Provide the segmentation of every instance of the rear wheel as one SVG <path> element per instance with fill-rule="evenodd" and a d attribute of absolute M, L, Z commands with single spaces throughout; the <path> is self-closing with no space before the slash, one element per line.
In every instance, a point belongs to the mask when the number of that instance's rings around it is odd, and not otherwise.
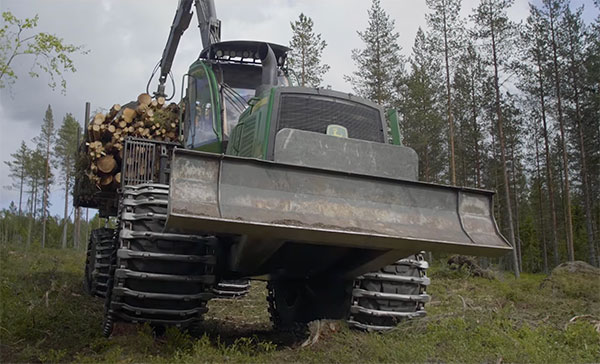
<path fill-rule="evenodd" d="M 299 324 L 305 324 L 311 321 L 321 319 L 341 319 L 346 318 L 349 306 L 352 282 L 339 280 L 320 280 L 316 279 L 310 280 L 300 279 L 298 280 L 277 280 L 268 282 L 268 296 L 269 310 L 273 324 L 276 329 L 288 329 L 293 328 Z"/>
<path fill-rule="evenodd" d="M 355 280 L 348 322 L 351 327 L 374 331 L 382 331 L 392 329 L 401 321 L 405 319 L 414 318 L 425 316 L 425 303 L 429 301 L 429 297 L 426 293 L 426 287 L 431 283 L 425 272 L 429 265 L 419 253 L 385 267 L 379 271 L 365 274 Z"/>

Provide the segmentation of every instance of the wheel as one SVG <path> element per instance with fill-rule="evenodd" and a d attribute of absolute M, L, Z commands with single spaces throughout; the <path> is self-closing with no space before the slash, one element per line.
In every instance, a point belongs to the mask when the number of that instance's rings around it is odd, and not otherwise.
<path fill-rule="evenodd" d="M 268 282 L 268 296 L 269 310 L 273 324 L 276 329 L 289 329 L 319 319 L 344 319 L 347 315 L 351 294 L 352 281 L 317 279 L 310 280 L 302 279 L 296 280 L 276 280 Z"/>
<path fill-rule="evenodd" d="M 352 293 L 352 304 L 350 308 L 350 315 L 348 322 L 351 327 L 367 330 L 378 331 L 393 329 L 402 320 L 412 318 L 421 317 L 426 314 L 424 307 L 425 303 L 429 301 L 429 297 L 425 291 L 430 282 L 425 273 L 428 265 L 420 254 L 403 259 L 376 272 L 368 273 L 356 279 Z"/>
<path fill-rule="evenodd" d="M 196 236 L 163 232 L 168 200 L 168 186 L 152 184 L 124 187 L 120 213 L 120 230 L 113 274 L 107 304 L 106 316 L 116 320 L 137 323 L 147 322 L 154 326 L 173 325 L 185 328 L 196 326 L 202 319 L 203 314 L 207 311 L 206 302 L 214 296 L 212 289 L 215 282 L 216 247 L 217 239 L 211 236 Z"/>

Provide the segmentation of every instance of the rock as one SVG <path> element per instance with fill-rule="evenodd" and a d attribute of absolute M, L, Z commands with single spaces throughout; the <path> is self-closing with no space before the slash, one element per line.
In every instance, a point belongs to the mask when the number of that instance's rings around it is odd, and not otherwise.
<path fill-rule="evenodd" d="M 588 274 L 598 276 L 600 277 L 600 268 L 597 268 L 585 262 L 581 261 L 574 261 L 572 262 L 566 262 L 559 265 L 553 270 L 551 274 L 555 274 L 563 272 L 574 273 Z"/>
<path fill-rule="evenodd" d="M 475 261 L 473 257 L 466 256 L 462 255 L 454 255 L 449 258 L 447 262 L 450 268 L 450 269 L 461 270 L 468 272 L 470 276 L 477 277 L 481 277 L 486 278 L 492 280 L 497 278 L 492 271 L 483 268 L 478 265 Z"/>

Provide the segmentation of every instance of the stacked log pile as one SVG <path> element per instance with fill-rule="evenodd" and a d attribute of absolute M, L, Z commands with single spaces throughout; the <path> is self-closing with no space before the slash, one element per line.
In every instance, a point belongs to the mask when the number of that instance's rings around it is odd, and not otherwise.
<path fill-rule="evenodd" d="M 125 138 L 130 137 L 171 142 L 177 142 L 179 135 L 178 124 L 179 106 L 173 103 L 167 105 L 165 98 L 161 97 L 154 99 L 148 94 L 144 93 L 139 95 L 136 101 L 123 106 L 117 104 L 113 105 L 108 113 L 99 113 L 95 115 L 88 125 L 87 136 L 85 161 L 83 162 L 87 167 L 85 173 L 91 184 L 96 190 L 113 191 L 119 187 L 121 182 L 121 167 L 123 159 L 123 151 Z"/>

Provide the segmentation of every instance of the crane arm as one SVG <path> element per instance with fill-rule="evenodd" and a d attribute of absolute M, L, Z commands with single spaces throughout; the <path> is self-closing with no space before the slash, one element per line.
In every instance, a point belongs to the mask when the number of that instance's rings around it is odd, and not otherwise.
<path fill-rule="evenodd" d="M 220 22 L 216 17 L 215 5 L 213 0 L 180 0 L 175 15 L 170 31 L 168 39 L 160 61 L 160 73 L 158 89 L 155 96 L 165 96 L 165 85 L 167 77 L 171 70 L 174 58 L 181 38 L 183 34 L 189 26 L 193 13 L 191 9 L 193 3 L 196 7 L 196 11 L 200 29 L 203 46 L 205 48 L 220 41 Z"/>

